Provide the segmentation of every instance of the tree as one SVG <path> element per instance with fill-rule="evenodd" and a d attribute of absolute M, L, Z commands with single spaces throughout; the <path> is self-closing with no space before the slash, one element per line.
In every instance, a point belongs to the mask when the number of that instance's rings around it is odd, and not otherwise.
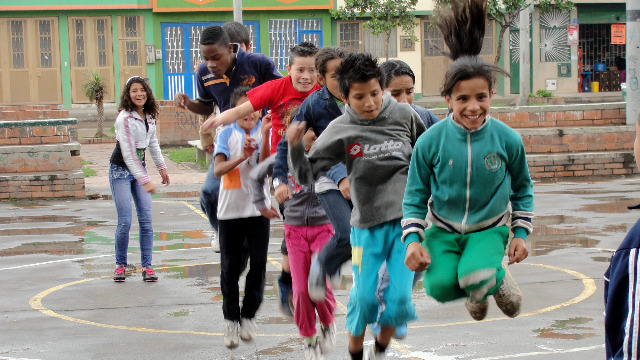
<path fill-rule="evenodd" d="M 83 85 L 84 91 L 89 100 L 96 103 L 98 115 L 98 130 L 95 136 L 99 138 L 104 137 L 103 127 L 104 119 L 104 107 L 103 103 L 104 97 L 107 91 L 107 83 L 105 77 L 101 76 L 98 71 L 93 71 L 86 74 L 89 79 Z"/>
<path fill-rule="evenodd" d="M 370 29 L 374 36 L 384 35 L 384 52 L 387 60 L 389 56 L 389 44 L 391 35 L 393 30 L 399 27 L 407 34 L 411 36 L 417 41 L 414 32 L 416 25 L 413 13 L 418 0 L 345 0 L 345 5 L 340 7 L 336 10 L 331 10 L 332 15 L 337 18 L 345 20 L 353 20 L 359 17 L 370 16 L 370 20 L 364 22 L 364 27 Z"/>

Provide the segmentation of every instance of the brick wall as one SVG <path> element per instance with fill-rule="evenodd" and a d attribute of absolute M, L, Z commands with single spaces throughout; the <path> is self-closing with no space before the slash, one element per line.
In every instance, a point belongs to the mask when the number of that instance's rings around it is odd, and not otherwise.
<path fill-rule="evenodd" d="M 80 154 L 80 145 L 77 141 L 77 121 L 73 119 L 52 119 L 42 120 L 0 121 L 0 199 L 19 198 L 51 198 L 70 197 L 85 198 L 85 187 Z"/>
<path fill-rule="evenodd" d="M 188 141 L 191 140 L 199 139 L 199 124 L 197 115 L 191 112 L 174 106 L 172 101 L 158 101 L 160 109 L 157 121 L 157 135 L 161 145 L 184 146 L 188 146 Z"/>
<path fill-rule="evenodd" d="M 64 109 L 60 109 L 58 105 L 8 105 L 6 106 L 0 106 L 0 121 L 13 120 L 45 119 L 63 119 L 69 117 L 69 111 Z"/>

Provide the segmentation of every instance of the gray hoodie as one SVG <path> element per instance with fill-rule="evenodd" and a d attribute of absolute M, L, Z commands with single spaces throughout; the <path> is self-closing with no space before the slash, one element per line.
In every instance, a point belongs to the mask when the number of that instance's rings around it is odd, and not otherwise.
<path fill-rule="evenodd" d="M 413 146 L 418 138 L 426 129 L 418 114 L 407 103 L 399 103 L 385 91 L 380 113 L 375 119 L 367 120 L 359 116 L 350 106 L 346 106 L 345 113 L 331 122 L 312 147 L 307 157 L 304 153 L 304 145 L 301 141 L 296 147 L 289 146 L 290 169 L 299 184 L 309 184 L 322 175 L 335 164 L 341 162 L 346 165 L 351 192 L 351 198 L 354 205 L 350 225 L 359 228 L 367 228 L 402 217 L 402 203 Z"/>
<path fill-rule="evenodd" d="M 296 184 L 291 176 L 289 176 L 287 185 L 290 189 L 293 197 L 285 202 L 284 215 L 284 224 L 294 226 L 314 226 L 326 224 L 330 222 L 324 210 L 318 200 L 314 189 L 315 185 L 302 185 Z M 260 163 L 252 169 L 249 175 L 251 190 L 251 197 L 252 201 L 258 210 L 267 209 L 266 202 L 263 186 L 267 178 L 272 172 L 276 155 L 274 154 Z M 320 181 L 328 182 L 332 184 L 334 183 L 324 176 Z"/>

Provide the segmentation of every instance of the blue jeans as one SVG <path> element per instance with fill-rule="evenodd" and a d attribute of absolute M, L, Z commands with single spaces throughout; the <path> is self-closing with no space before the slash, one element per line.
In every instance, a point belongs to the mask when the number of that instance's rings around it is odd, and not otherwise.
<path fill-rule="evenodd" d="M 218 226 L 217 211 L 220 183 L 221 182 L 220 178 L 216 177 L 214 173 L 214 162 L 212 161 L 206 177 L 205 182 L 202 188 L 200 196 L 200 204 L 202 211 L 206 214 L 213 229 L 213 230 L 218 231 Z"/>
<path fill-rule="evenodd" d="M 110 186 L 117 212 L 118 220 L 115 237 L 116 264 L 127 264 L 127 254 L 132 217 L 131 199 L 133 198 L 136 210 L 140 231 L 139 239 L 141 255 L 141 266 L 150 266 L 152 261 L 153 239 L 151 204 L 151 194 L 145 191 L 142 185 L 140 185 L 126 167 L 122 167 L 114 164 L 110 164 L 109 173 L 109 178 Z"/>
<path fill-rule="evenodd" d="M 326 274 L 332 276 L 339 270 L 344 263 L 351 259 L 351 252 L 350 235 L 351 229 L 350 222 L 352 205 L 348 200 L 344 198 L 339 190 L 330 190 L 317 194 L 319 201 L 326 213 L 334 229 L 334 234 L 329 241 L 323 248 L 318 256 L 318 260 L 322 266 Z"/>

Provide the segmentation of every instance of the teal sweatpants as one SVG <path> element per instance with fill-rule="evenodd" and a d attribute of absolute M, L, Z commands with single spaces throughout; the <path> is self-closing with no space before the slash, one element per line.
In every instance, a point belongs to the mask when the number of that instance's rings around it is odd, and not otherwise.
<path fill-rule="evenodd" d="M 504 277 L 505 273 L 501 265 L 509 235 L 509 230 L 506 225 L 464 235 L 452 233 L 441 228 L 433 226 L 425 231 L 425 239 L 423 245 L 430 255 L 431 263 L 423 275 L 423 283 L 427 294 L 440 302 L 448 302 L 459 298 L 470 297 L 480 300 L 495 293 L 498 289 Z"/>
<path fill-rule="evenodd" d="M 414 306 L 411 300 L 413 273 L 404 263 L 406 251 L 404 245 L 401 241 L 402 229 L 399 219 L 380 224 L 370 228 L 358 228 L 352 227 L 350 240 L 352 248 L 352 267 L 354 280 L 349 299 L 346 320 L 346 328 L 352 335 L 357 336 L 362 334 L 367 324 L 373 323 L 377 320 L 381 326 L 397 327 L 417 318 Z M 378 271 L 385 260 L 387 264 L 390 278 L 389 285 L 384 294 L 383 304 L 379 303 L 376 297 L 376 291 L 378 283 Z M 382 310 L 378 320 L 378 311 L 379 305 Z"/>

